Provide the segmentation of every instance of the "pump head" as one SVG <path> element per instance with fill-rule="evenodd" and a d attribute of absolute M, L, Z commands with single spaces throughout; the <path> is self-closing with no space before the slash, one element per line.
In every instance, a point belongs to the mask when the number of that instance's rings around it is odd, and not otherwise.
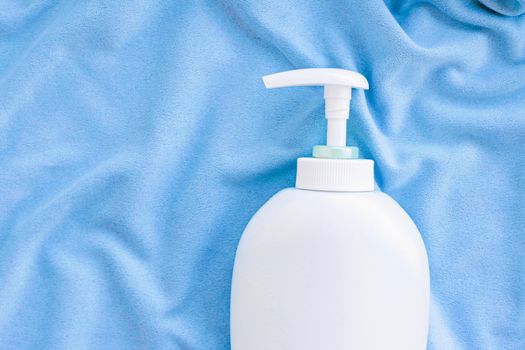
<path fill-rule="evenodd" d="M 264 76 L 263 80 L 266 88 L 274 88 L 300 86 L 324 86 L 325 112 L 325 117 L 327 120 L 327 145 L 314 147 L 313 157 L 324 158 L 357 158 L 358 149 L 355 147 L 346 147 L 346 122 L 349 117 L 351 94 L 352 88 L 369 89 L 368 80 L 362 75 L 358 73 L 342 69 L 328 68 L 314 68 L 312 69 L 301 69 L 288 71 Z"/>

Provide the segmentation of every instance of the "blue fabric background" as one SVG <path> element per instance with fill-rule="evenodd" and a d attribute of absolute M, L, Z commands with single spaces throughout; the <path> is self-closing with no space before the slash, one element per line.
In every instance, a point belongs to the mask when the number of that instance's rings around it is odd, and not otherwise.
<path fill-rule="evenodd" d="M 312 145 L 324 142 L 323 102 L 320 88 L 265 90 L 260 76 L 288 69 L 314 67 L 338 67 L 360 71 L 369 78 L 371 90 L 354 94 L 349 133 L 350 144 L 359 145 L 364 156 L 375 159 L 377 185 L 401 203 L 419 226 L 428 249 L 432 282 L 431 323 L 429 349 L 525 350 L 525 30 L 524 3 L 510 0 L 460 1 L 292 1 L 1 1 L 0 6 L 0 349 L 229 349 L 229 287 L 236 244 L 249 218 L 275 192 L 294 183 L 296 157 L 309 155 Z"/>

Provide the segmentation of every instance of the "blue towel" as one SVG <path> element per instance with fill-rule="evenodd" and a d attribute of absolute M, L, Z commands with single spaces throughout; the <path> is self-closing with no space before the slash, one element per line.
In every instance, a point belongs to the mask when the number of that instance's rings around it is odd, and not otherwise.
<path fill-rule="evenodd" d="M 323 101 L 320 88 L 264 90 L 262 75 L 295 68 L 334 67 L 359 71 L 369 78 L 371 89 L 354 93 L 348 136 L 351 144 L 359 146 L 364 157 L 376 159 L 376 184 L 404 207 L 420 228 L 429 254 L 432 292 L 429 349 L 450 349 L 525 350 L 525 14 L 525 4 L 519 0 L 450 1 L 430 0 L 386 1 L 287 0 L 263 1 L 0 1 L 0 349 L 204 349 L 229 349 L 229 293 L 234 255 L 242 230 L 256 210 L 278 190 L 294 185 L 296 157 L 310 155 L 312 145 L 324 143 Z"/>

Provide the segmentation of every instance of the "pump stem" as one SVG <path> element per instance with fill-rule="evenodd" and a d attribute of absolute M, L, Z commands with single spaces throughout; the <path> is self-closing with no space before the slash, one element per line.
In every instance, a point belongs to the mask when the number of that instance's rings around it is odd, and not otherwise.
<path fill-rule="evenodd" d="M 327 146 L 346 147 L 346 119 L 327 119 Z"/>

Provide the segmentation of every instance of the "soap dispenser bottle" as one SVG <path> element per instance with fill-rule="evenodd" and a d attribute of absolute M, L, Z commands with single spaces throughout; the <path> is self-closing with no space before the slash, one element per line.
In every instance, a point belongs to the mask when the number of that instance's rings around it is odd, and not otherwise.
<path fill-rule="evenodd" d="M 346 146 L 346 127 L 352 88 L 368 89 L 368 82 L 362 74 L 340 69 L 301 69 L 264 76 L 263 80 L 266 88 L 324 85 L 325 111 L 327 122 L 327 144 L 313 147 L 313 156 L 297 159 L 296 187 L 279 191 L 253 216 L 242 235 L 235 258 L 231 295 L 231 350 L 426 350 L 429 312 L 429 271 L 426 251 L 418 229 L 404 210 L 388 195 L 374 189 L 374 161 L 366 159 L 358 159 L 358 148 Z"/>

